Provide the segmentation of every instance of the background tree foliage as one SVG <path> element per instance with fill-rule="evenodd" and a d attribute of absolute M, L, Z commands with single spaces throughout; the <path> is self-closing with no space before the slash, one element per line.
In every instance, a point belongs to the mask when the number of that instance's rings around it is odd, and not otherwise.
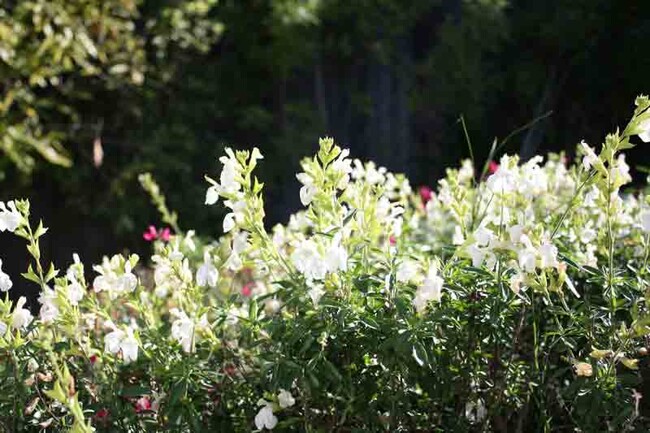
<path fill-rule="evenodd" d="M 373 159 L 395 171 L 406 171 L 415 183 L 434 183 L 445 168 L 468 154 L 466 140 L 458 118 L 463 115 L 477 158 L 485 158 L 494 137 L 502 138 L 533 119 L 541 119 L 511 139 L 504 151 L 523 154 L 573 148 L 577 137 L 598 140 L 588 125 L 602 125 L 599 130 L 613 129 L 625 119 L 630 99 L 646 90 L 650 61 L 638 51 L 650 38 L 650 3 L 634 1 L 430 0 L 407 2 L 392 0 L 191 0 L 21 0 L 0 4 L 0 163 L 2 198 L 29 196 L 54 229 L 49 253 L 67 259 L 72 252 L 60 239 L 85 246 L 81 256 L 93 260 L 124 245 L 135 251 L 144 247 L 140 232 L 158 217 L 137 183 L 137 174 L 149 170 L 160 183 L 185 228 L 195 227 L 212 234 L 219 234 L 218 211 L 203 206 L 203 174 L 213 170 L 224 145 L 260 147 L 266 157 L 260 175 L 267 185 L 269 223 L 281 221 L 297 206 L 296 155 L 307 155 L 315 149 L 317 136 L 331 135 L 356 155 Z M 633 165 L 646 163 L 639 152 L 630 158 Z M 22 269 L 23 256 L 14 255 L 16 269 Z M 2 249 L 12 250 L 15 246 L 5 241 Z"/>

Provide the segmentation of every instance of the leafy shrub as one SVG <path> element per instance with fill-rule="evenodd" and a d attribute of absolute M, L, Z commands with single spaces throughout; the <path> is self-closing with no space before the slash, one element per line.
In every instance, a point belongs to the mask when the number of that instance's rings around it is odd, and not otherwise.
<path fill-rule="evenodd" d="M 31 226 L 28 201 L 0 202 L 0 230 L 13 232 L 26 240 L 33 262 L 23 276 L 41 287 L 39 315 L 33 318 L 22 297 L 13 305 L 8 296 L 0 304 L 0 423 L 6 430 L 137 431 L 242 431 L 271 429 L 283 431 L 617 431 L 648 428 L 648 420 L 639 412 L 641 375 L 650 327 L 647 303 L 650 212 L 648 197 L 620 192 L 632 180 L 622 151 L 633 146 L 631 139 L 650 140 L 650 100 L 640 97 L 633 117 L 625 129 L 607 136 L 598 154 L 583 141 L 578 148 L 579 162 L 570 165 L 562 154 L 522 162 L 508 154 L 478 171 L 471 160 L 448 172 L 435 192 L 424 187 L 414 194 L 407 179 L 372 164 L 353 160 L 330 139 L 321 139 L 319 154 L 302 162 L 300 200 L 306 208 L 269 232 L 264 228 L 263 184 L 252 174 L 262 157 L 259 151 L 226 151 L 218 181 L 207 177 L 206 205 L 222 202 L 229 211 L 223 221 L 224 237 L 216 241 L 178 230 L 176 219 L 150 175 L 140 180 L 174 233 L 150 227 L 143 237 L 153 243 L 154 255 L 143 265 L 137 256 L 116 255 L 93 267 L 93 281 L 77 256 L 64 274 L 40 261 L 39 238 L 47 233 L 42 224 Z M 11 277 L 0 272 L 0 290 L 11 290 Z"/>

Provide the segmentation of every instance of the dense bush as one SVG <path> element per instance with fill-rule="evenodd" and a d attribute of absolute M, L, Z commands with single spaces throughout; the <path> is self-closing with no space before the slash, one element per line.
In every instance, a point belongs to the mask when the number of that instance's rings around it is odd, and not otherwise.
<path fill-rule="evenodd" d="M 578 147 L 581 158 L 571 165 L 562 154 L 522 162 L 510 155 L 478 167 L 470 160 L 448 171 L 435 192 L 425 187 L 414 194 L 407 179 L 372 164 L 353 160 L 330 139 L 321 139 L 318 154 L 302 163 L 300 199 L 305 208 L 268 233 L 264 226 L 263 186 L 253 174 L 262 157 L 259 151 L 226 151 L 218 181 L 208 177 L 207 206 L 222 203 L 229 211 L 223 221 L 224 238 L 214 240 L 181 230 L 152 177 L 144 174 L 140 180 L 173 231 L 151 227 L 143 236 L 154 244 L 150 260 L 116 255 L 88 270 L 77 256 L 65 273 L 41 262 L 39 240 L 47 229 L 31 222 L 28 201 L 0 202 L 0 228 L 26 239 L 33 262 L 22 276 L 40 286 L 40 313 L 34 318 L 22 298 L 13 306 L 8 296 L 0 304 L 0 424 L 5 430 L 138 431 L 243 431 L 271 429 L 282 431 L 553 431 L 642 430 L 650 425 L 639 411 L 641 376 L 638 369 L 647 352 L 650 318 L 647 305 L 650 210 L 649 198 L 620 191 L 631 179 L 623 153 L 638 138 L 650 141 L 650 100 L 640 97 L 633 117 L 625 129 L 606 136 L 599 154 L 583 141 Z M 0 272 L 0 290 L 10 291 L 13 277 Z"/>

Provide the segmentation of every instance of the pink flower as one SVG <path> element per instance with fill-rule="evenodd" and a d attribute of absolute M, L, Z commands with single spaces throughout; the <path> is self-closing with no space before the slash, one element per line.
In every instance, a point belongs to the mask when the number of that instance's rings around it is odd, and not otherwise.
<path fill-rule="evenodd" d="M 155 226 L 151 225 L 147 229 L 143 234 L 143 237 L 146 241 L 151 242 L 157 239 L 167 242 L 170 240 L 171 232 L 169 228 L 165 228 L 163 229 L 157 230 Z"/>
<path fill-rule="evenodd" d="M 425 204 L 429 202 L 432 198 L 433 196 L 433 192 L 431 188 L 427 186 L 421 186 L 419 189 L 419 193 L 423 203 Z"/>
<path fill-rule="evenodd" d="M 156 239 L 157 239 L 158 235 L 155 226 L 151 225 L 150 225 L 147 230 L 143 233 L 143 237 L 146 241 L 150 242 Z"/>
<path fill-rule="evenodd" d="M 391 235 L 389 238 L 389 242 L 391 246 L 397 245 L 396 244 L 396 240 L 395 236 Z"/>
<path fill-rule="evenodd" d="M 135 402 L 135 409 L 136 413 L 142 413 L 140 412 L 150 411 L 152 406 L 151 402 L 149 398 L 145 396 L 144 396 L 140 398 Z"/>
<path fill-rule="evenodd" d="M 160 239 L 165 242 L 167 242 L 170 240 L 171 232 L 169 228 L 165 228 L 161 230 L 160 235 Z"/>
<path fill-rule="evenodd" d="M 490 174 L 494 174 L 499 168 L 499 164 L 498 163 L 494 161 L 490 161 L 488 168 L 488 170 Z"/>
<path fill-rule="evenodd" d="M 242 287 L 241 294 L 245 297 L 250 297 L 252 293 L 252 288 L 254 285 L 255 284 L 251 282 L 246 284 Z"/>

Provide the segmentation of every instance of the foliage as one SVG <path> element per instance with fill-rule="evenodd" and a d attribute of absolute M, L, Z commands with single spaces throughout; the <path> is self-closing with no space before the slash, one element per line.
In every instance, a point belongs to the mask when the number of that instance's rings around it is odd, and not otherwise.
<path fill-rule="evenodd" d="M 650 243 L 650 197 L 620 191 L 631 180 L 624 154 L 638 137 L 650 142 L 650 101 L 640 96 L 630 124 L 606 137 L 599 153 L 583 141 L 577 149 L 582 158 L 571 166 L 561 154 L 520 162 L 516 156 L 503 155 L 498 166 L 464 161 L 459 169 L 449 169 L 435 192 L 424 189 L 414 194 L 407 179 L 371 162 L 362 163 L 328 138 L 320 140 L 318 154 L 302 161 L 300 200 L 305 208 L 268 233 L 264 225 L 263 185 L 254 173 L 264 161 L 259 150 L 225 152 L 218 178 L 207 177 L 206 205 L 224 204 L 223 237 L 217 240 L 182 231 L 150 174 L 139 178 L 175 234 L 153 228 L 144 237 L 153 241 L 153 255 L 144 263 L 137 255 L 115 255 L 94 266 L 92 282 L 78 255 L 64 274 L 42 260 L 39 241 L 48 230 L 31 224 L 29 201 L 0 202 L 0 228 L 24 239 L 33 262 L 22 276 L 41 290 L 37 319 L 25 307 L 25 299 L 0 301 L 0 358 L 0 425 L 7 430 L 134 431 L 243 431 L 272 429 L 283 431 L 616 431 L 649 428 L 648 420 L 639 411 L 641 377 L 639 367 L 646 362 L 650 312 L 647 307 Z M 13 278 L 0 271 L 0 290 L 11 290 Z"/>
<path fill-rule="evenodd" d="M 86 101 L 101 92 L 113 92 L 126 91 L 142 85 L 148 72 L 149 61 L 148 46 L 152 46 L 156 61 L 164 61 L 172 47 L 207 49 L 221 31 L 219 24 L 205 18 L 216 0 L 196 0 L 175 6 L 161 5 L 153 17 L 142 16 L 138 0 L 113 0 L 105 2 L 73 0 L 30 0 L 15 2 L 4 2 L 0 8 L 0 80 L 3 84 L 0 111 L 1 150 L 21 171 L 31 171 L 35 164 L 35 152 L 53 164 L 71 166 L 72 158 L 62 144 L 74 136 L 74 129 L 87 120 L 79 106 L 81 101 Z M 102 124 L 93 118 L 96 137 L 100 135 Z M 144 35 L 137 29 L 144 24 L 148 32 Z"/>

